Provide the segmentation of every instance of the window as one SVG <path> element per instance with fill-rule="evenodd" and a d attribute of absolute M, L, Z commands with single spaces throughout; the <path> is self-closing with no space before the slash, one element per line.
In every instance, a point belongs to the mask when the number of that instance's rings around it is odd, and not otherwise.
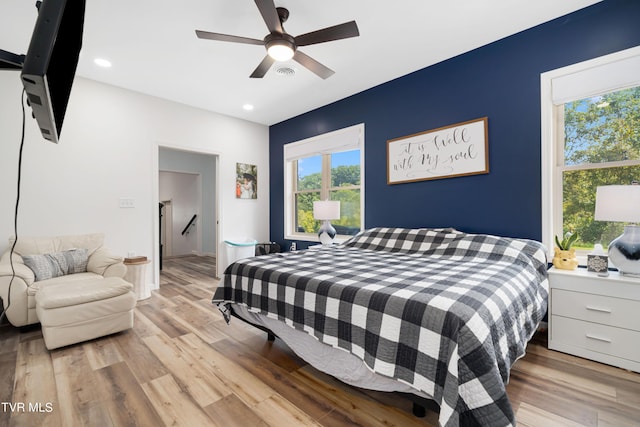
<path fill-rule="evenodd" d="M 606 247 L 610 241 L 622 233 L 624 224 L 594 220 L 596 186 L 629 183 L 640 180 L 640 49 L 635 48 L 547 73 L 541 75 L 542 103 L 542 140 L 543 242 L 551 253 L 554 247 L 553 236 L 561 237 L 568 232 L 578 232 L 578 239 L 575 245 L 579 260 L 583 265 L 587 254 L 597 242 Z"/>
<path fill-rule="evenodd" d="M 328 200 L 340 201 L 340 219 L 330 221 L 338 233 L 336 240 L 345 239 L 363 229 L 364 208 L 363 194 L 364 186 L 364 125 L 361 124 L 304 140 L 285 145 L 284 149 L 285 163 L 285 238 L 290 239 L 316 241 L 320 222 L 313 218 L 313 201 Z"/>
<path fill-rule="evenodd" d="M 558 173 L 562 184 L 555 191 L 562 191 L 562 224 L 558 228 L 558 233 L 578 232 L 577 249 L 587 252 L 593 248 L 595 243 L 602 243 L 604 247 L 623 232 L 624 224 L 615 222 L 594 221 L 595 197 L 597 186 L 617 184 L 627 185 L 640 179 L 640 85 L 636 87 L 608 93 L 600 96 L 569 102 L 557 107 L 563 110 L 564 132 L 564 147 Z"/>

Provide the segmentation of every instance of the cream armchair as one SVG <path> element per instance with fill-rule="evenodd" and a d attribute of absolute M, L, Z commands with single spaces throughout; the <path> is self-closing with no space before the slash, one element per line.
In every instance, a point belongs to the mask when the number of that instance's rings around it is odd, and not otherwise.
<path fill-rule="evenodd" d="M 103 246 L 104 240 L 104 234 L 88 234 L 84 235 L 47 237 L 19 237 L 13 255 L 13 268 L 15 275 L 11 288 L 10 305 L 7 309 L 9 288 L 12 276 L 12 269 L 9 256 L 13 238 L 9 242 L 9 248 L 0 259 L 0 293 L 6 312 L 7 320 L 16 327 L 32 324 L 39 322 L 36 312 L 36 296 L 37 291 L 49 286 L 73 282 L 92 281 L 97 278 L 116 277 L 123 278 L 126 272 L 126 267 L 123 263 L 123 258 L 111 255 Z M 36 257 L 26 257 L 30 255 L 58 254 L 80 248 L 83 255 L 86 248 L 86 272 L 83 263 L 81 272 L 76 272 L 42 280 L 37 280 L 33 270 L 25 264 L 24 256 L 29 260 Z"/>

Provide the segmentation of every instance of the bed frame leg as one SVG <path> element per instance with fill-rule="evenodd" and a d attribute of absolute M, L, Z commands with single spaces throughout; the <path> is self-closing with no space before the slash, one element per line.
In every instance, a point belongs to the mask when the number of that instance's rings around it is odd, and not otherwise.
<path fill-rule="evenodd" d="M 426 416 L 426 408 L 423 406 L 417 403 L 413 402 L 413 406 L 412 411 L 413 415 L 417 417 L 422 418 Z"/>
<path fill-rule="evenodd" d="M 275 341 L 275 335 L 271 333 L 268 333 L 267 336 L 267 340 L 270 341 Z"/>

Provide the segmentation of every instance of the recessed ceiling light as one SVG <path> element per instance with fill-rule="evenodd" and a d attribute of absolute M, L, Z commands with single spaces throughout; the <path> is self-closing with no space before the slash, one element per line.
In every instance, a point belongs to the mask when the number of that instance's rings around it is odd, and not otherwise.
<path fill-rule="evenodd" d="M 101 67 L 108 68 L 112 66 L 111 62 L 105 59 L 101 58 L 97 58 L 93 60 L 95 64 Z"/>
<path fill-rule="evenodd" d="M 243 104 L 243 109 L 247 111 L 252 111 L 254 108 L 255 107 L 251 104 L 245 104 L 244 106 Z"/>

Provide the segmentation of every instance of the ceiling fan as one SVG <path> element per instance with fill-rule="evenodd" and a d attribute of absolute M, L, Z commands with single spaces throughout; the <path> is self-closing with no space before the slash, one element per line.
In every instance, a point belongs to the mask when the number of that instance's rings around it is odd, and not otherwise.
<path fill-rule="evenodd" d="M 289 18 L 289 12 L 286 8 L 280 7 L 276 8 L 273 0 L 254 0 L 270 32 L 263 40 L 197 30 L 196 31 L 197 38 L 256 45 L 264 45 L 267 50 L 266 56 L 249 77 L 262 79 L 274 62 L 292 59 L 324 79 L 333 75 L 334 71 L 300 51 L 297 47 L 360 36 L 356 22 L 352 21 L 318 30 L 294 37 L 285 32 L 283 24 Z"/>

